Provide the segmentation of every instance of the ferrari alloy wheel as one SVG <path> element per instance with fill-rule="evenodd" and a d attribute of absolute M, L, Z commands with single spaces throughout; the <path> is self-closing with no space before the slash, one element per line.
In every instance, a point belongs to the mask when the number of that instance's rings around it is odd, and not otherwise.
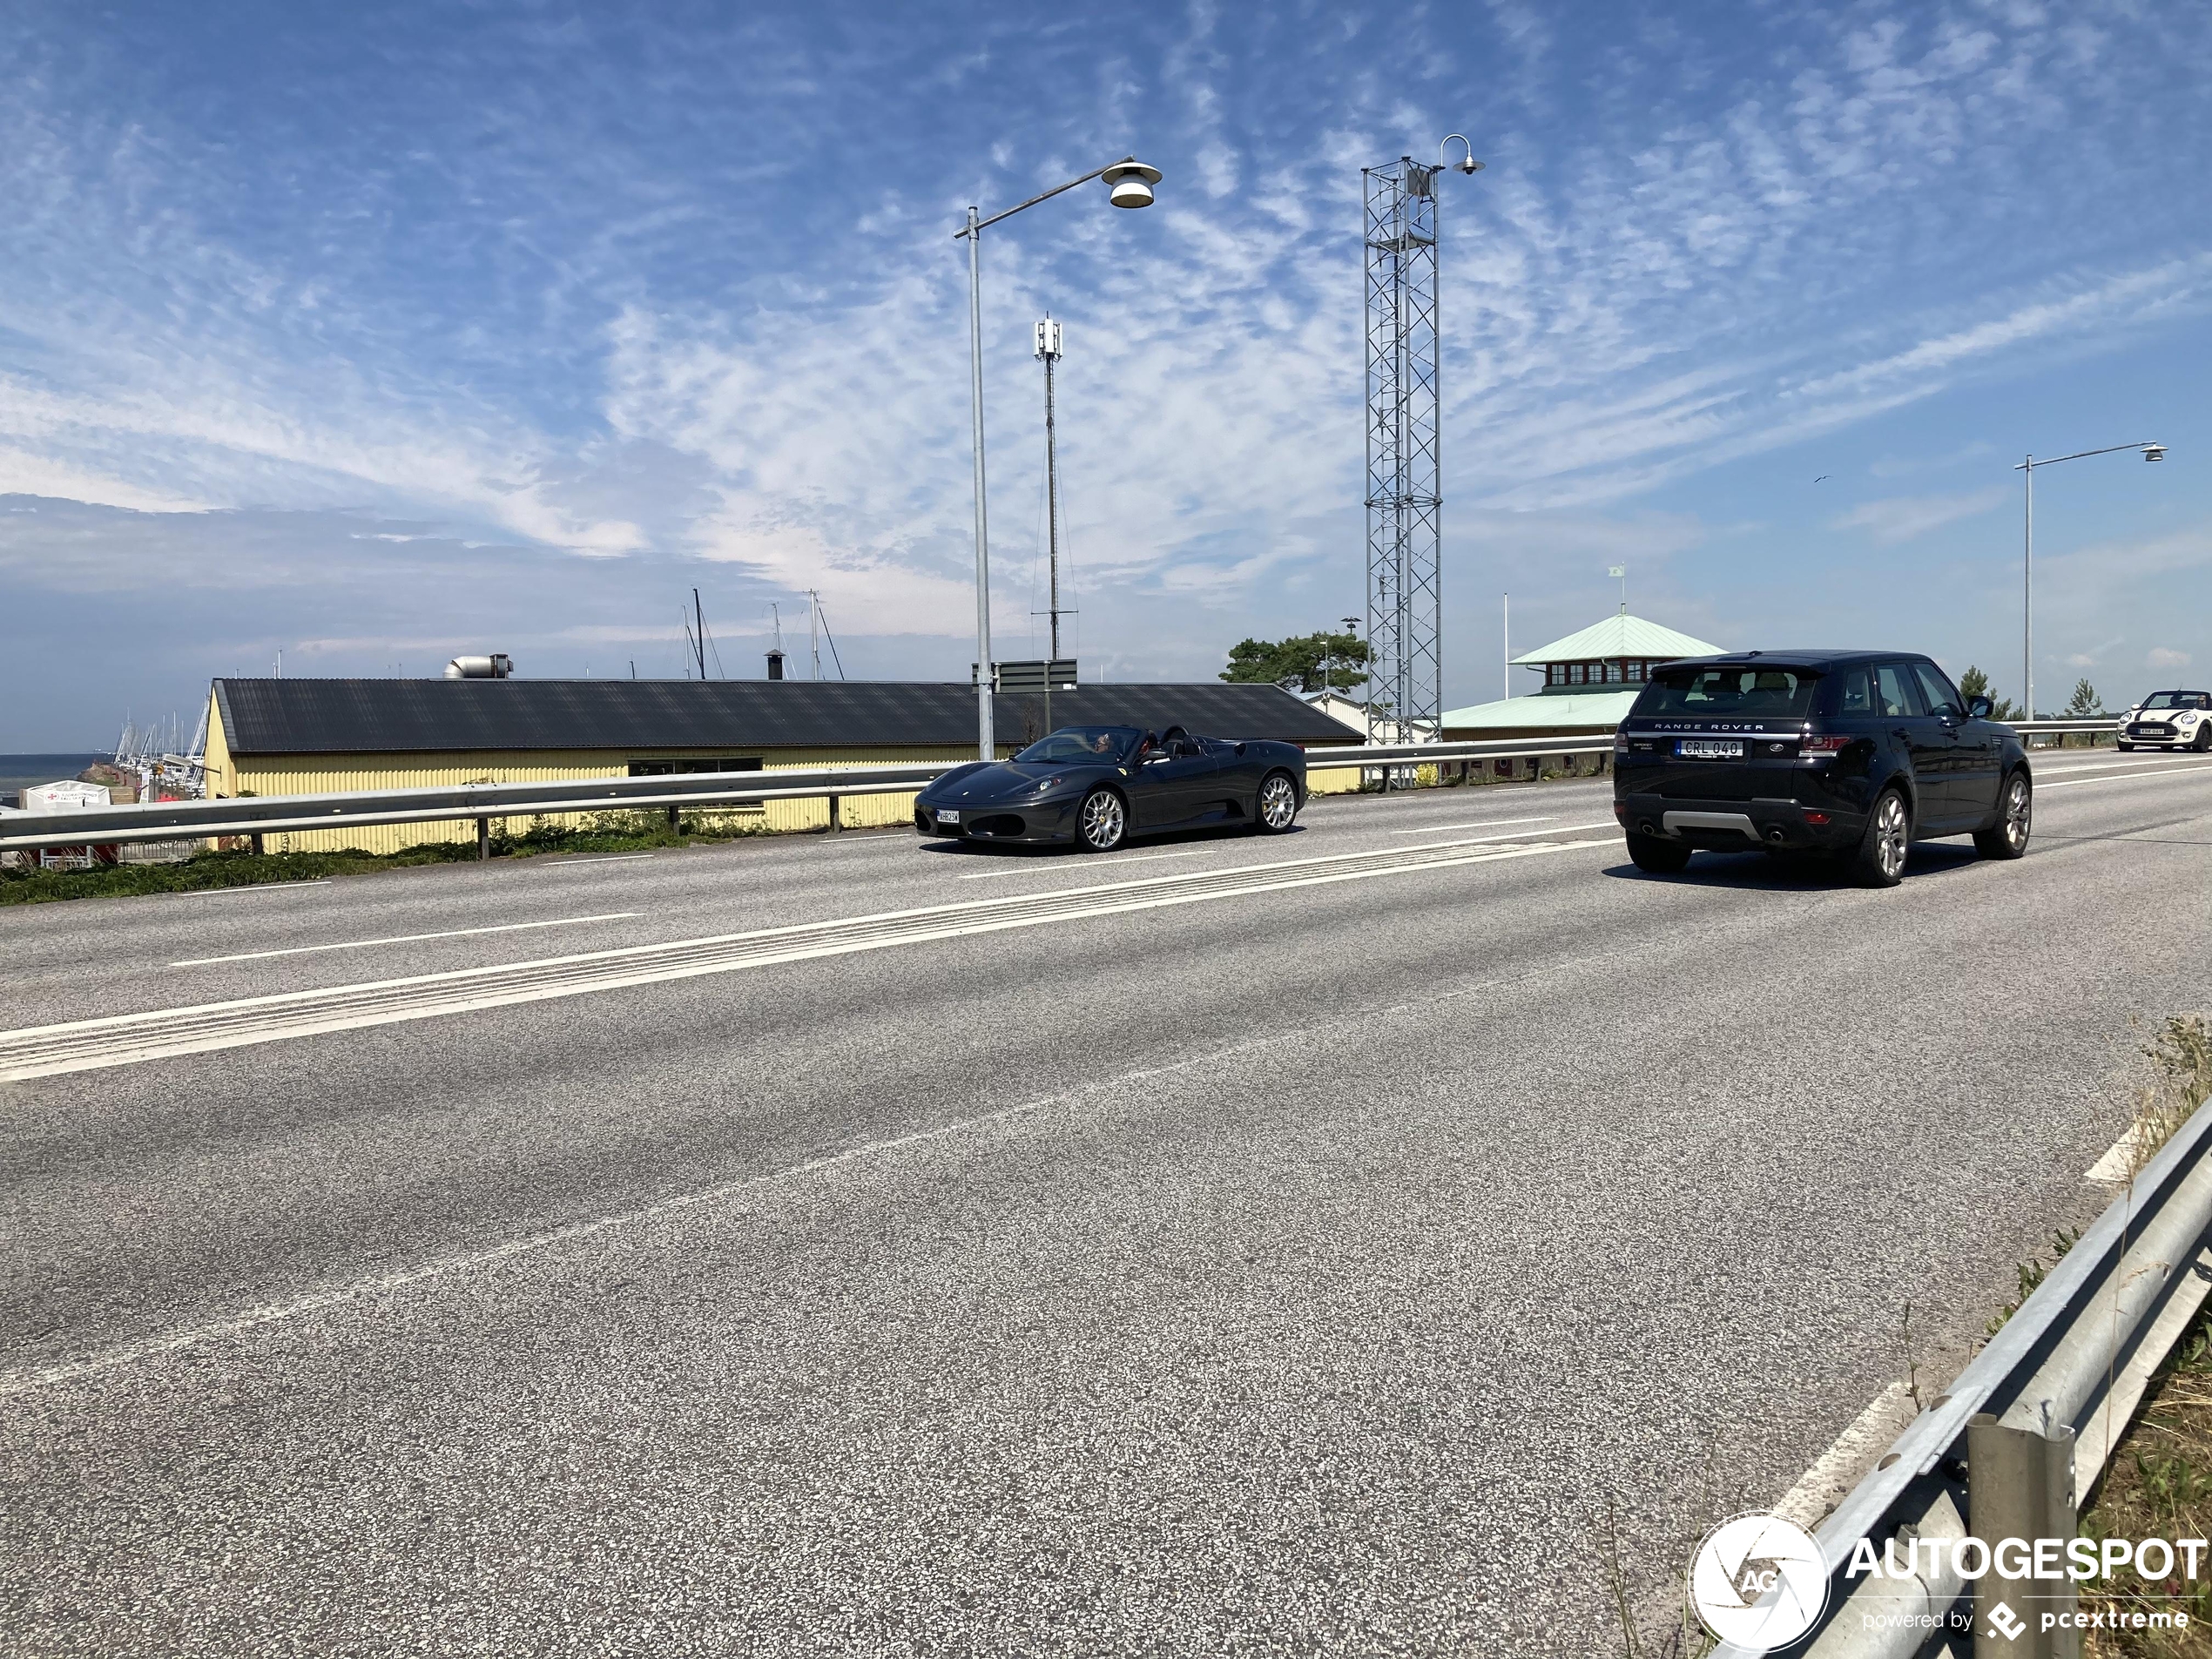
<path fill-rule="evenodd" d="M 1287 772 L 1276 772 L 1269 774 L 1262 782 L 1257 799 L 1256 824 L 1264 833 L 1280 833 L 1291 829 L 1298 808 L 1298 792 L 1294 781 Z"/>
<path fill-rule="evenodd" d="M 1893 788 L 1884 790 L 1876 803 L 1859 847 L 1849 859 L 1849 872 L 1860 886 L 1886 888 L 1898 885 L 1906 860 L 1911 837 L 1910 816 L 1901 792 Z"/>
<path fill-rule="evenodd" d="M 1078 812 L 1078 843 L 1084 851 L 1095 853 L 1110 852 L 1124 840 L 1127 826 L 1126 809 L 1121 797 L 1111 789 L 1097 788 L 1084 799 Z"/>

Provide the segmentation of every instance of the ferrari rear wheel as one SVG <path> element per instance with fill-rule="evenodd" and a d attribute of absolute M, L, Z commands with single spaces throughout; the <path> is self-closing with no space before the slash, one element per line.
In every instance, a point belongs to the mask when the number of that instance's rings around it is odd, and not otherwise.
<path fill-rule="evenodd" d="M 1298 791 L 1291 774 L 1280 771 L 1269 773 L 1260 786 L 1257 797 L 1256 826 L 1263 833 L 1283 833 L 1292 826 L 1298 807 Z"/>
<path fill-rule="evenodd" d="M 1111 789 L 1100 786 L 1085 797 L 1079 809 L 1077 833 L 1078 844 L 1085 852 L 1106 853 L 1119 846 L 1126 836 L 1127 810 L 1120 795 Z"/>

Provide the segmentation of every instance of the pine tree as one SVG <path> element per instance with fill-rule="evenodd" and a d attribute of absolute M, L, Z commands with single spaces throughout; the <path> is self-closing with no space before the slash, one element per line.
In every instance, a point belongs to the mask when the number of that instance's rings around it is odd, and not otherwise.
<path fill-rule="evenodd" d="M 1970 665 L 1959 679 L 1959 687 L 1961 696 L 1970 700 L 1977 696 L 1991 696 L 1989 677 L 1977 666 Z M 2008 700 L 1992 697 L 1993 707 L 1991 718 L 2001 721 L 2010 721 L 2026 718 L 2022 711 Z"/>

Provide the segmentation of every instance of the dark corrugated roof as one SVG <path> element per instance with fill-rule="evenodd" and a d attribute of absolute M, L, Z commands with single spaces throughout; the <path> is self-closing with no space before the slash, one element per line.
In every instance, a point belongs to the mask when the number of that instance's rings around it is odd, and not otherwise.
<path fill-rule="evenodd" d="M 976 713 L 974 689 L 956 683 L 783 681 L 258 678 L 216 680 L 212 688 L 232 754 L 613 750 L 638 752 L 839 747 L 962 747 L 974 742 Z M 1124 724 L 1159 729 L 1177 723 L 1208 735 L 1312 743 L 1359 742 L 1359 734 L 1273 685 L 1210 684 L 1097 685 L 1052 694 L 1052 724 Z M 1042 728 L 1042 696 L 1001 694 L 995 702 L 995 725 L 1002 743 Z"/>

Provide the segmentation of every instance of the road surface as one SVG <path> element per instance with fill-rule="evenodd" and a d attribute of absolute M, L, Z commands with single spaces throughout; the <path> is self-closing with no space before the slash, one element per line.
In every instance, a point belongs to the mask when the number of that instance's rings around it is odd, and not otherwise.
<path fill-rule="evenodd" d="M 1745 853 L 1654 879 L 1626 863 L 1602 782 L 1323 800 L 1291 837 L 1194 836 L 1098 859 L 934 847 L 900 833 L 751 842 L 648 856 L 443 866 L 299 887 L 42 906 L 0 912 L 0 1648 L 17 1653 L 1561 1654 L 1611 1651 L 1608 1494 L 1632 1590 L 1664 1584 L 1713 1507 L 1770 1503 L 1903 1368 L 1903 1305 L 1923 1372 L 1958 1364 L 2024 1254 L 2105 1200 L 2081 1176 L 2122 1129 L 2137 1016 L 2202 1008 L 2212 974 L 2212 764 L 2087 752 L 2042 755 L 2035 840 L 2022 863 L 1980 862 L 1964 841 L 1919 846 L 1898 890 L 1838 888 Z"/>

